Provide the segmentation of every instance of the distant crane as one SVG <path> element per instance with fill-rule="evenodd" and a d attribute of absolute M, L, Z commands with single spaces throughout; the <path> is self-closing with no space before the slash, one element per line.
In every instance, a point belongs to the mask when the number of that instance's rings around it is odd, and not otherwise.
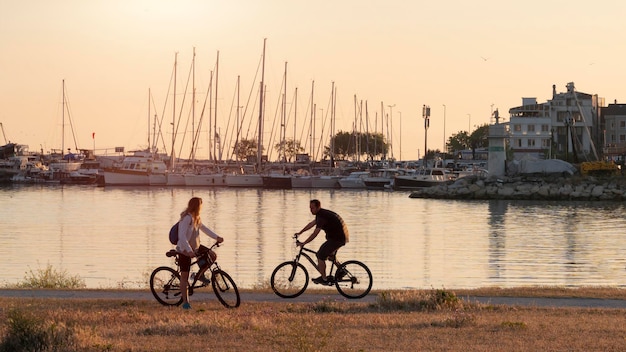
<path fill-rule="evenodd" d="M 8 144 L 8 141 L 7 141 L 3 125 L 0 121 L 0 128 L 2 129 L 3 137 L 5 142 L 3 143 Z"/>

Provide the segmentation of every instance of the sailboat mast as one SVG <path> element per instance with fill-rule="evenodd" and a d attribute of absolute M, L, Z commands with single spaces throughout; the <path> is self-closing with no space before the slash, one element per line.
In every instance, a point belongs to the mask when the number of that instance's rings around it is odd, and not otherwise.
<path fill-rule="evenodd" d="M 195 122 L 195 104 L 196 100 L 195 96 L 196 92 L 195 79 L 195 55 L 196 57 L 195 47 L 193 48 L 192 65 L 192 139 L 191 154 L 192 152 L 191 159 L 191 163 L 192 169 L 195 168 L 195 161 L 196 145 Z"/>
<path fill-rule="evenodd" d="M 284 81 L 284 89 L 282 107 L 282 111 L 281 132 L 282 154 L 281 162 L 286 161 L 286 107 L 287 85 L 287 62 L 285 62 Z"/>
<path fill-rule="evenodd" d="M 62 141 L 61 156 L 63 159 L 64 151 L 64 134 L 65 122 L 65 87 L 64 78 L 62 81 Z"/>
<path fill-rule="evenodd" d="M 173 100 L 173 106 L 172 139 L 172 143 L 170 159 L 170 168 L 172 171 L 175 167 L 175 147 L 176 125 L 176 90 L 177 58 L 177 53 L 175 53 L 174 73 L 174 77 Z"/>
<path fill-rule="evenodd" d="M 217 130 L 217 111 L 218 103 L 217 105 L 218 95 L 218 85 L 219 63 L 219 51 L 217 51 L 216 67 L 215 74 L 215 100 L 214 121 L 213 119 L 214 125 L 214 132 L 216 143 L 214 143 L 214 153 L 216 160 L 221 160 L 222 151 L 221 140 Z M 216 153 L 216 146 L 218 142 L 221 145 L 217 149 L 219 152 L 219 159 Z"/>
<path fill-rule="evenodd" d="M 263 52 L 262 61 L 262 71 L 260 87 L 259 117 L 258 137 L 257 154 L 257 166 L 258 164 L 257 171 L 259 172 L 261 171 L 262 149 L 263 121 L 263 112 L 264 90 L 264 76 L 265 58 L 266 42 L 266 38 L 264 38 Z"/>

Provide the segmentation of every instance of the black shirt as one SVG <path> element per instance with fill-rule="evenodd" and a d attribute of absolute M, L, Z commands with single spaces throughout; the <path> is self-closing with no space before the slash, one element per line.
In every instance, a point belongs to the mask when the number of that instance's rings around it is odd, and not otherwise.
<path fill-rule="evenodd" d="M 325 231 L 326 235 L 326 239 L 346 244 L 349 240 L 349 233 L 347 227 L 342 219 L 339 215 L 332 211 L 325 209 L 320 209 L 316 215 L 316 227 L 321 229 Z"/>

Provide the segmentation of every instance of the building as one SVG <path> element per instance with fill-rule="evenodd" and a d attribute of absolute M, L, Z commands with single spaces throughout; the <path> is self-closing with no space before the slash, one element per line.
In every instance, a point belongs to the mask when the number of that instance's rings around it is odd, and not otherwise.
<path fill-rule="evenodd" d="M 556 158 L 574 161 L 597 160 L 598 156 L 595 145 L 604 145 L 604 138 L 603 134 L 604 124 L 601 119 L 600 109 L 604 104 L 604 98 L 599 98 L 595 95 L 575 91 L 574 83 L 570 82 L 566 86 L 566 92 L 557 93 L 554 85 L 551 99 L 544 103 L 537 103 L 536 98 L 523 98 L 523 106 L 510 108 L 510 145 L 514 159 L 521 159 L 527 157 L 540 158 Z"/>
<path fill-rule="evenodd" d="M 601 111 L 601 115 L 604 121 L 605 131 L 604 129 L 605 139 L 603 153 L 605 157 L 611 160 L 624 160 L 624 156 L 626 155 L 626 104 L 618 104 L 616 100 L 615 103 L 602 108 Z"/>

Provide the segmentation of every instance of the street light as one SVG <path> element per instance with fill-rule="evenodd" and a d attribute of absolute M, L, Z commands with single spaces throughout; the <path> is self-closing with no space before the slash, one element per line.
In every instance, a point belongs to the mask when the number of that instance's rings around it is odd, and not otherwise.
<path fill-rule="evenodd" d="M 430 108 L 429 106 L 425 105 L 423 105 L 423 109 L 422 114 L 424 119 L 425 137 L 425 151 L 424 158 L 423 167 L 427 167 L 427 130 L 429 126 Z"/>
<path fill-rule="evenodd" d="M 391 157 L 393 160 L 393 110 L 392 110 L 396 105 L 394 104 L 392 105 L 387 105 L 390 109 L 391 130 L 390 135 Z"/>

